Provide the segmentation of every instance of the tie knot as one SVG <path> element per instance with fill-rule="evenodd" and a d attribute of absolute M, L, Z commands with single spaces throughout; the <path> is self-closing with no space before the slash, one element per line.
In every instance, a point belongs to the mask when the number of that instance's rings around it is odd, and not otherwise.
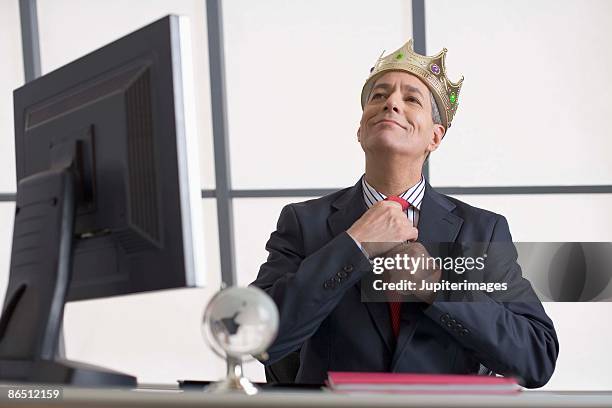
<path fill-rule="evenodd" d="M 402 207 L 402 210 L 405 211 L 412 205 L 406 200 L 398 196 L 388 196 L 385 200 L 392 201 L 399 203 Z"/>

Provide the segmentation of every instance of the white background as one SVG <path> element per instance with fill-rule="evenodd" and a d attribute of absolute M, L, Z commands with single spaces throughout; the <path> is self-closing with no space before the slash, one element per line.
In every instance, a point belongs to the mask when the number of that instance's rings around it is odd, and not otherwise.
<path fill-rule="evenodd" d="M 606 78 L 612 70 L 612 53 L 605 41 L 612 36 L 612 3 L 604 0 L 476 1 L 426 0 L 426 19 L 428 54 L 448 47 L 447 64 L 452 79 L 465 75 L 458 114 L 440 149 L 431 158 L 431 181 L 434 186 L 479 186 L 612 184 L 612 165 L 607 156 L 612 149 L 612 133 L 606 123 L 612 112 L 609 102 L 612 85 Z M 355 136 L 360 113 L 359 94 L 367 73 L 381 52 L 398 49 L 412 33 L 410 1 L 224 0 L 228 110 L 231 168 L 234 188 L 340 188 L 354 184 L 363 170 L 363 157 Z M 143 382 L 171 382 L 181 379 L 216 379 L 224 374 L 224 364 L 209 351 L 200 336 L 200 320 L 204 305 L 220 284 L 215 199 L 202 200 L 206 241 L 208 288 L 179 290 L 68 304 L 65 319 L 67 356 L 134 374 Z M 146 0 L 118 1 L 37 0 L 43 73 L 49 72 L 170 12 L 191 16 L 202 182 L 202 188 L 214 188 L 214 165 L 210 111 L 205 2 L 197 0 Z M 471 195 L 457 198 L 505 215 L 516 241 L 612 241 L 612 194 L 608 194 L 560 195 Z M 544 305 L 555 323 L 561 346 L 557 369 L 546 389 L 612 389 L 607 345 L 612 343 L 611 304 L 548 304 Z M 17 0 L 0 1 L 0 56 L 0 193 L 15 193 L 12 90 L 24 84 Z M 266 255 L 264 245 L 275 226 L 282 205 L 307 198 L 234 199 L 235 242 L 239 285 L 251 283 Z M 0 293 L 4 293 L 9 267 L 14 204 L 3 201 L 0 205 Z M 257 362 L 247 366 L 248 376 L 263 381 L 263 369 Z"/>

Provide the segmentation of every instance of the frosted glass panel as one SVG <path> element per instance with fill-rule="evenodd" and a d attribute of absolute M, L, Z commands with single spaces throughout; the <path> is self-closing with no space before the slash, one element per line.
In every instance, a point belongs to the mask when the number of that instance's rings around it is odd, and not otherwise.
<path fill-rule="evenodd" d="M 0 304 L 4 304 L 4 300 L 8 283 L 9 275 L 10 261 L 12 246 L 12 241 L 14 217 L 15 205 L 13 202 L 0 202 Z"/>
<path fill-rule="evenodd" d="M 265 249 L 265 245 L 269 238 L 271 233 L 276 230 L 276 225 L 282 209 L 286 204 L 303 201 L 309 198 L 287 197 L 285 198 L 251 198 L 237 199 L 233 200 L 234 214 L 236 262 L 237 280 L 239 285 L 247 285 L 256 279 L 260 267 L 267 259 L 268 253 Z"/>
<path fill-rule="evenodd" d="M 231 168 L 234 188 L 283 188 L 344 187 L 354 184 L 363 171 L 363 153 L 356 136 L 361 110 L 359 99 L 362 86 L 371 68 L 382 51 L 398 48 L 411 34 L 411 2 L 398 0 L 367 1 L 285 0 L 252 1 L 248 0 L 224 1 L 224 22 Z M 376 17 L 384 9 L 384 18 Z"/>
<path fill-rule="evenodd" d="M 195 85 L 197 128 L 199 136 L 201 182 L 202 188 L 215 188 L 210 99 L 205 2 L 197 0 L 134 0 L 130 1 L 108 0 L 101 2 L 86 2 L 75 0 L 38 0 L 38 6 L 42 68 L 44 74 L 49 72 L 156 20 L 168 14 L 178 14 L 190 17 L 192 41 L 193 68 Z"/>
<path fill-rule="evenodd" d="M 24 79 L 20 26 L 19 1 L 0 1 L 0 27 L 2 27 L 2 35 L 0 35 L 0 54 L 2 58 L 0 65 L 0 193 L 12 193 L 16 192 L 14 146 L 14 122 L 13 99 L 13 90 L 23 85 Z"/>
<path fill-rule="evenodd" d="M 545 194 L 541 195 L 464 195 L 455 197 L 472 205 L 502 214 L 507 218 L 514 241 L 557 242 L 586 242 L 591 241 L 612 242 L 612 194 Z"/>
<path fill-rule="evenodd" d="M 612 378 L 609 374 L 609 360 L 601 357 L 609 355 L 609 346 L 612 341 L 612 327 L 607 319 L 602 323 L 602 316 L 609 316 L 612 312 L 612 301 L 602 303 L 545 303 L 544 307 L 554 323 L 560 345 L 560 351 L 555 371 L 549 382 L 542 390 L 556 390 L 560 391 L 577 390 L 589 391 L 602 390 L 608 391 L 612 389 Z"/>
<path fill-rule="evenodd" d="M 217 215 L 217 204 L 215 199 L 202 199 L 202 214 L 204 245 L 202 249 L 205 260 L 204 265 L 206 269 L 206 280 L 205 285 L 217 290 L 220 286 L 221 275 L 218 226 Z"/>
<path fill-rule="evenodd" d="M 612 83 L 604 79 L 612 70 L 612 51 L 608 39 L 612 37 L 612 1 L 549 0 L 533 1 L 471 0 L 466 2 L 435 0 L 426 2 L 427 53 L 434 54 L 444 47 L 448 48 L 447 65 L 451 79 L 466 76 L 456 118 L 440 148 L 431 157 L 431 180 L 435 185 L 460 186 L 612 184 L 612 162 L 609 158 L 612 147 L 612 131 L 607 123 L 612 114 L 609 96 L 612 92 Z"/>

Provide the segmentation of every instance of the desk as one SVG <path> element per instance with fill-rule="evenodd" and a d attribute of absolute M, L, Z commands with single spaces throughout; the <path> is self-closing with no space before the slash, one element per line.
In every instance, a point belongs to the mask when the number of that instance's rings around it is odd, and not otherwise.
<path fill-rule="evenodd" d="M 0 408 L 9 407 L 75 407 L 73 408 L 163 407 L 258 408 L 272 408 L 276 407 L 307 408 L 374 407 L 378 408 L 415 406 L 440 408 L 449 407 L 493 407 L 497 408 L 514 407 L 612 407 L 612 392 L 572 392 L 526 391 L 517 394 L 496 396 L 490 395 L 411 395 L 335 394 L 323 391 L 275 391 L 263 392 L 255 396 L 207 394 L 199 391 L 181 391 L 177 389 L 156 389 L 152 388 L 133 390 L 107 389 L 90 389 L 70 387 L 63 387 L 63 398 L 56 400 L 8 400 L 6 392 L 8 386 L 1 386 Z M 20 385 L 21 389 L 28 388 Z"/>

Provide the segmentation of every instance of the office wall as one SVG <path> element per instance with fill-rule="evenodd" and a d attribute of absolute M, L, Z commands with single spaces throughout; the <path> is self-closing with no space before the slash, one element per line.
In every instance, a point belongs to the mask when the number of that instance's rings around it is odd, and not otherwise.
<path fill-rule="evenodd" d="M 0 160 L 0 193 L 6 193 L 15 191 L 15 170 L 13 124 L 14 119 L 13 112 L 13 102 L 12 91 L 23 84 L 24 77 L 19 14 L 18 2 L 5 1 L 0 3 L 0 24 L 2 31 L 0 38 L 0 52 L 2 56 L 2 64 L 0 64 L 0 150 L 2 154 L 2 160 Z"/>
<path fill-rule="evenodd" d="M 434 186 L 480 186 L 612 184 L 612 165 L 605 157 L 612 147 L 605 119 L 612 113 L 606 98 L 612 86 L 604 80 L 612 65 L 612 53 L 602 42 L 612 35 L 610 3 L 603 0 L 570 0 L 527 2 L 426 0 L 427 53 L 431 54 L 448 47 L 447 64 L 452 79 L 463 73 L 466 78 L 456 119 L 441 147 L 430 159 L 430 180 Z M 224 12 L 230 157 L 233 187 L 241 189 L 304 188 L 340 188 L 354 184 L 363 171 L 363 159 L 355 134 L 360 115 L 359 92 L 371 66 L 383 50 L 393 51 L 412 33 L 410 0 L 342 1 L 224 0 Z M 184 378 L 214 379 L 224 375 L 224 362 L 211 353 L 200 337 L 200 321 L 204 305 L 221 284 L 215 199 L 202 200 L 206 241 L 208 287 L 201 289 L 178 290 L 69 304 L 65 311 L 66 342 L 68 357 L 136 374 L 143 382 L 169 382 Z M 203 189 L 215 188 L 208 76 L 208 61 L 204 0 L 115 1 L 38 0 L 42 69 L 46 73 L 168 13 L 178 13 L 191 16 Z M 612 241 L 612 194 L 539 194 L 535 195 L 463 195 L 456 198 L 507 216 L 515 241 Z M 612 327 L 605 320 L 612 310 L 612 304 L 548 304 L 544 306 L 555 322 L 561 344 L 558 367 L 547 389 L 612 389 L 606 346 L 612 339 Z M 0 1 L 0 53 L 13 57 L 0 66 L 0 162 L 0 193 L 15 193 L 11 89 L 23 84 L 17 1 Z M 251 283 L 267 254 L 263 246 L 275 226 L 282 205 L 309 197 L 241 198 L 233 200 L 238 284 Z M 14 203 L 0 202 L 0 271 L 8 270 Z M 264 380 L 261 364 L 250 363 L 246 370 L 251 379 Z M 8 274 L 0 272 L 2 297 Z"/>
<path fill-rule="evenodd" d="M 399 0 L 370 1 L 326 0 L 296 1 L 270 0 L 255 2 L 247 0 L 225 1 L 225 28 L 228 111 L 232 184 L 236 189 L 335 187 L 352 184 L 363 169 L 362 156 L 356 133 L 361 112 L 359 99 L 362 85 L 381 52 L 402 43 L 411 33 L 411 2 Z M 375 9 L 388 10 L 384 19 L 372 18 Z"/>
<path fill-rule="evenodd" d="M 0 67 L 0 196 L 13 193 L 15 189 L 15 172 L 13 118 L 13 103 L 12 90 L 23 84 L 24 76 L 18 2 L 10 1 L 0 2 L 0 27 L 2 27 L 2 35 L 0 35 L 0 53 L 3 57 Z M 12 230 L 12 214 L 14 210 L 14 204 L 10 202 L 0 202 L 0 299 L 4 298 L 8 277 L 7 271 L 9 265 Z"/>
<path fill-rule="evenodd" d="M 268 254 L 263 245 L 269 238 L 271 232 L 275 230 L 278 217 L 283 207 L 289 203 L 307 200 L 313 197 L 284 197 L 282 198 L 244 198 L 234 200 L 234 219 L 236 227 L 235 242 L 236 247 L 237 275 L 239 285 L 247 285 L 256 279 L 259 268 L 266 260 Z"/>
<path fill-rule="evenodd" d="M 427 48 L 430 55 L 448 47 L 447 60 L 451 78 L 465 77 L 456 119 L 442 146 L 431 159 L 431 178 L 437 185 L 472 186 L 612 184 L 612 162 L 608 159 L 612 148 L 612 139 L 606 123 L 612 112 L 608 97 L 612 86 L 604 78 L 612 69 L 612 59 L 608 39 L 612 33 L 612 3 L 604 0 L 577 1 L 573 0 L 503 1 L 472 0 L 461 2 L 449 0 L 426 1 Z"/>

